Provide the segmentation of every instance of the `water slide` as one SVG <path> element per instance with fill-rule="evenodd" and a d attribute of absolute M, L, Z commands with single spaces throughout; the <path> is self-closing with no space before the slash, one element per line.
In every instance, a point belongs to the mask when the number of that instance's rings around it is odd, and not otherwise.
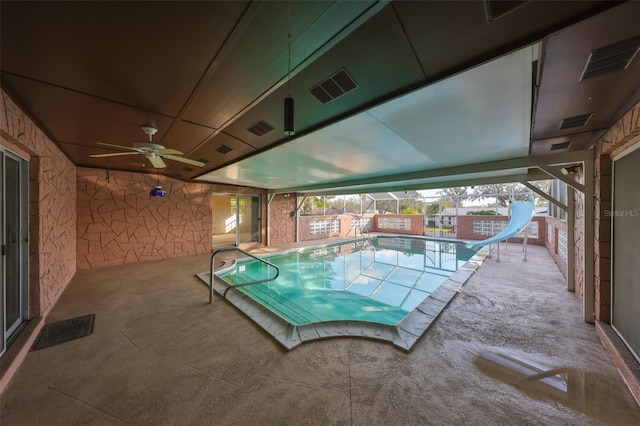
<path fill-rule="evenodd" d="M 477 249 L 485 245 L 502 241 L 515 236 L 524 230 L 531 220 L 534 214 L 534 200 L 529 201 L 512 201 L 512 214 L 510 222 L 504 230 L 494 236 L 481 241 L 475 241 L 467 243 L 466 247 L 470 249 Z"/>

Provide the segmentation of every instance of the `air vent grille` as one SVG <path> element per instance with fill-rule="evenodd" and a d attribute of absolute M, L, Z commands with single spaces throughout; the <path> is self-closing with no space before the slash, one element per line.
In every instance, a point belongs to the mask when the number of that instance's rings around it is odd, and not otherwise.
<path fill-rule="evenodd" d="M 317 99 L 324 104 L 341 96 L 357 87 L 357 84 L 344 68 L 330 77 L 310 89 L 309 92 Z"/>
<path fill-rule="evenodd" d="M 640 35 L 625 39 L 601 48 L 593 50 L 590 55 L 580 80 L 584 80 L 602 75 L 611 72 L 625 69 L 633 59 L 640 48 Z"/>
<path fill-rule="evenodd" d="M 572 141 L 568 141 L 560 143 L 552 144 L 550 148 L 551 151 L 567 149 L 570 146 L 571 142 Z"/>
<path fill-rule="evenodd" d="M 188 167 L 184 167 L 183 170 L 189 172 L 193 171 L 195 169 Z"/>
<path fill-rule="evenodd" d="M 584 126 L 588 122 L 592 115 L 592 113 L 587 113 L 589 114 L 585 114 L 566 118 L 562 120 L 559 129 L 566 129 Z"/>
<path fill-rule="evenodd" d="M 233 151 L 233 148 L 229 147 L 225 145 L 220 145 L 217 149 L 216 147 L 216 151 L 224 155 L 225 155 Z"/>
<path fill-rule="evenodd" d="M 257 136 L 261 136 L 269 132 L 274 129 L 274 127 L 268 123 L 262 120 L 259 120 L 246 129 Z"/>
<path fill-rule="evenodd" d="M 198 158 L 198 161 L 203 163 L 205 164 L 209 163 L 209 160 L 208 160 L 204 158 L 200 158 L 199 160 Z"/>

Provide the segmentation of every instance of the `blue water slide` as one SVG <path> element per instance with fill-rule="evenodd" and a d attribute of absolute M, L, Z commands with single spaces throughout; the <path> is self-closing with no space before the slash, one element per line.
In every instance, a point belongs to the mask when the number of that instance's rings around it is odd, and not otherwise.
<path fill-rule="evenodd" d="M 510 222 L 504 230 L 494 236 L 484 240 L 470 242 L 466 244 L 467 248 L 475 250 L 485 245 L 505 240 L 515 236 L 524 230 L 531 220 L 534 214 L 534 203 L 532 199 L 531 201 L 512 201 L 512 214 Z"/>

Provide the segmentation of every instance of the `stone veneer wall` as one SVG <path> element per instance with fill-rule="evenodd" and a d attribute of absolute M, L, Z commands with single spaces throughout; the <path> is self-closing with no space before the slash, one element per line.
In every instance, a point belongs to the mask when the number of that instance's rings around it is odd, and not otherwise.
<path fill-rule="evenodd" d="M 108 183 L 105 169 L 78 168 L 77 190 L 78 194 L 78 220 L 77 261 L 78 269 L 82 269 L 206 253 L 210 252 L 212 247 L 212 194 L 249 194 L 261 196 L 261 217 L 265 217 L 266 210 L 265 197 L 266 191 L 253 188 L 204 183 L 185 182 L 162 176 L 159 177 L 160 183 L 167 192 L 167 197 L 150 197 L 149 192 L 157 183 L 157 175 L 130 172 L 110 171 Z M 265 242 L 266 230 L 263 222 L 261 232 L 262 241 Z"/>
<path fill-rule="evenodd" d="M 43 316 L 49 312 L 76 271 L 76 167 L 11 99 L 4 91 L 0 90 L 1 101 L 0 128 L 1 139 L 9 150 L 23 150 L 29 157 L 30 180 L 29 185 L 30 211 L 30 317 Z"/>
<path fill-rule="evenodd" d="M 594 311 L 596 319 L 606 323 L 610 323 L 611 284 L 611 219 L 604 211 L 611 210 L 612 190 L 612 158 L 619 153 L 640 143 L 640 101 L 630 110 L 600 139 L 595 148 L 594 183 L 594 248 L 595 302 Z"/>
<path fill-rule="evenodd" d="M 149 192 L 156 184 L 158 177 L 149 174 L 115 171 L 110 171 L 108 182 L 105 169 L 78 168 L 77 183 L 78 200 L 77 204 L 78 218 L 77 263 L 78 269 L 137 262 L 211 252 L 211 185 L 203 183 L 188 183 L 160 176 L 160 183 L 167 192 L 167 197 L 150 197 Z"/>
<path fill-rule="evenodd" d="M 287 197 L 281 194 L 276 194 L 270 204 L 270 216 L 268 219 L 268 225 L 270 229 L 270 244 L 277 244 L 290 243 L 295 241 L 296 231 L 296 217 L 291 215 L 296 209 L 296 196 L 293 194 Z"/>

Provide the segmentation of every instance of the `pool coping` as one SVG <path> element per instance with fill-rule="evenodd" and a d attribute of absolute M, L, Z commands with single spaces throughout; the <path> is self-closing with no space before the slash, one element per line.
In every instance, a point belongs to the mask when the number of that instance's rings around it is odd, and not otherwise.
<path fill-rule="evenodd" d="M 296 326 L 291 324 L 250 297 L 231 286 L 215 275 L 213 285 L 215 291 L 221 296 L 230 287 L 226 298 L 232 305 L 245 314 L 286 349 L 292 350 L 303 343 L 320 339 L 339 337 L 361 337 L 389 342 L 394 346 L 405 351 L 409 352 L 458 293 L 489 254 L 488 249 L 482 248 L 475 254 L 401 321 L 396 326 L 368 322 L 347 320 L 321 322 Z M 195 274 L 209 287 L 210 271 Z M 236 260 L 226 261 L 223 270 L 234 265 Z M 311 247 L 296 249 L 284 250 L 276 254 L 303 250 Z M 321 248 L 333 245 L 329 243 L 312 247 Z M 354 238 L 353 242 L 360 241 Z"/>

